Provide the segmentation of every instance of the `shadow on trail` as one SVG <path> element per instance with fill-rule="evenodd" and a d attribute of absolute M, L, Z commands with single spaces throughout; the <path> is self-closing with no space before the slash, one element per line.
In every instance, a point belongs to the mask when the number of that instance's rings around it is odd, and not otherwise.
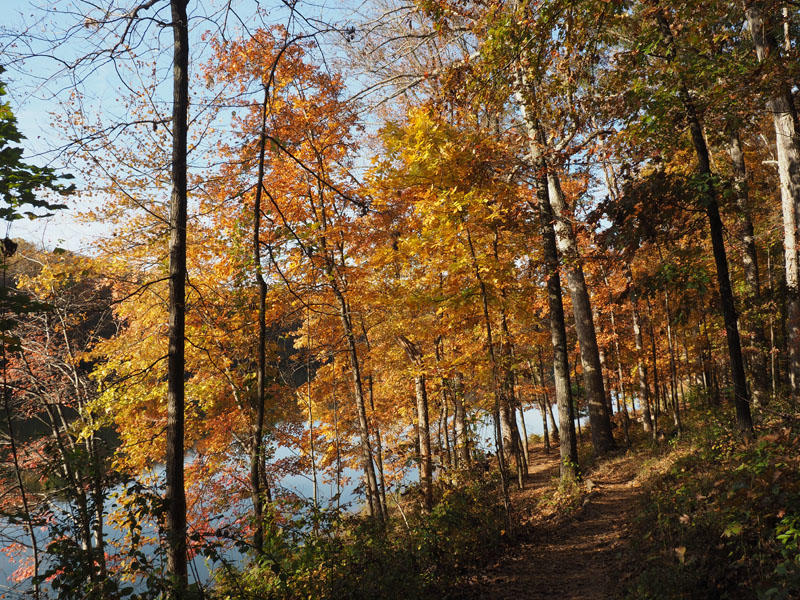
<path fill-rule="evenodd" d="M 461 598 L 491 598 L 495 600 L 553 600 L 604 600 L 614 598 L 621 582 L 630 571 L 625 562 L 628 528 L 636 508 L 639 489 L 633 482 L 635 470 L 632 460 L 624 458 L 588 477 L 594 485 L 581 506 L 567 518 L 540 519 L 534 514 L 532 520 L 521 533 L 520 541 L 509 548 L 505 556 L 495 565 L 485 570 L 459 593 Z M 558 474 L 557 450 L 547 454 L 539 450 L 531 453 L 527 492 L 521 493 L 521 498 L 535 498 L 556 481 Z"/>

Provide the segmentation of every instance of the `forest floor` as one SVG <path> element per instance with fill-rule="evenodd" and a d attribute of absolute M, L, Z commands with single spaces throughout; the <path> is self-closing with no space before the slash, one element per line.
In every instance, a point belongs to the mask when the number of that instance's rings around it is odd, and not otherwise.
<path fill-rule="evenodd" d="M 539 448 L 531 453 L 526 489 L 512 493 L 512 504 L 518 512 L 522 511 L 522 529 L 516 533 L 517 539 L 498 561 L 472 578 L 463 591 L 463 598 L 521 599 L 602 600 L 618 597 L 624 583 L 631 575 L 635 564 L 630 557 L 629 532 L 642 494 L 643 456 L 629 453 L 606 461 L 587 473 L 579 489 L 567 494 L 558 491 L 558 449 L 547 454 Z"/>

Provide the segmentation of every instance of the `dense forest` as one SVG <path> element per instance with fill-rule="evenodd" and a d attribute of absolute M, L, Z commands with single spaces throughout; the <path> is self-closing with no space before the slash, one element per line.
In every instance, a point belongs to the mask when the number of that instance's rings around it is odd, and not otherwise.
<path fill-rule="evenodd" d="M 6 221 L 0 294 L 0 544 L 7 558 L 0 598 L 338 599 L 351 598 L 800 598 L 800 285 L 797 238 L 800 221 L 800 11 L 796 2 L 763 0 L 375 0 L 321 3 L 298 0 L 53 0 L 0 25 L 0 215 Z M 21 222 L 47 222 L 56 229 L 68 219 L 95 233 L 56 245 L 36 243 Z"/>

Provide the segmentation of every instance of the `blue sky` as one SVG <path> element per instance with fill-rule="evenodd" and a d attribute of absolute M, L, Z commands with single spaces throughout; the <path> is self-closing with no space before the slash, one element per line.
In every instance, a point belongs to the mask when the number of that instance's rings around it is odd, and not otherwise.
<path fill-rule="evenodd" d="M 55 150 L 65 144 L 65 137 L 52 123 L 54 114 L 68 112 L 60 109 L 60 103 L 68 100 L 74 77 L 81 79 L 80 88 L 90 111 L 100 112 L 124 122 L 124 114 L 114 114 L 118 109 L 115 101 L 127 87 L 136 88 L 137 82 L 129 81 L 130 73 L 121 72 L 107 64 L 68 72 L 63 70 L 56 59 L 35 59 L 10 65 L 4 77 L 8 83 L 9 99 L 18 119 L 20 129 L 25 136 L 26 159 L 34 163 L 61 166 L 64 154 Z M 76 208 L 88 208 L 89 202 L 80 192 L 67 201 L 73 208 L 61 212 L 52 218 L 16 222 L 2 234 L 26 239 L 49 248 L 57 246 L 88 252 L 94 239 L 109 234 L 109 227 L 100 223 L 86 224 L 75 219 Z M 15 33 L 29 31 L 39 38 L 51 36 L 75 23 L 86 7 L 84 0 L 3 0 L 5 18 L 0 27 L 4 47 Z M 233 0 L 235 13 L 228 14 L 227 29 L 232 35 L 241 35 L 247 28 L 287 22 L 288 13 L 281 0 Z M 345 23 L 349 14 L 365 4 L 359 0 L 344 2 L 333 0 L 321 0 L 314 2 L 298 2 L 306 17 Z M 200 34 L 214 26 L 219 8 L 228 2 L 221 0 L 195 0 L 190 3 L 190 16 L 193 20 L 193 48 L 201 53 L 203 47 L 199 39 Z M 171 34 L 167 29 L 154 27 L 148 32 L 146 44 L 150 49 L 149 57 L 156 56 L 161 73 L 169 70 Z M 68 60 L 91 51 L 87 28 L 79 27 L 57 53 L 57 59 Z M 143 14 L 168 18 L 168 2 L 163 0 L 160 12 L 150 10 Z M 171 95 L 170 82 L 167 78 L 159 91 L 167 98 Z M 80 191 L 82 175 L 72 167 Z M 119 3 L 133 6 L 137 0 L 123 0 Z M 256 15 L 257 6 L 266 12 L 262 18 Z M 193 60 L 203 60 L 196 53 Z"/>

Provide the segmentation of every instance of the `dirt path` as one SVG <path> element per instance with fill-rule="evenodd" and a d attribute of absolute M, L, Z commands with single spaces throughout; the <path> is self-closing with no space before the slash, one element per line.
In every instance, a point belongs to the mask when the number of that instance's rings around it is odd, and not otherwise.
<path fill-rule="evenodd" d="M 477 577 L 465 591 L 464 598 L 518 599 L 601 600 L 616 598 L 620 583 L 629 573 L 624 559 L 629 524 L 636 509 L 639 488 L 634 480 L 636 465 L 633 458 L 619 458 L 608 462 L 598 471 L 588 476 L 590 492 L 581 506 L 567 518 L 555 516 L 543 517 L 535 511 L 525 527 L 521 542 L 510 547 L 505 557 Z M 539 452 L 532 454 L 528 489 L 516 499 L 532 507 L 558 474 L 558 464 L 554 456 Z"/>

